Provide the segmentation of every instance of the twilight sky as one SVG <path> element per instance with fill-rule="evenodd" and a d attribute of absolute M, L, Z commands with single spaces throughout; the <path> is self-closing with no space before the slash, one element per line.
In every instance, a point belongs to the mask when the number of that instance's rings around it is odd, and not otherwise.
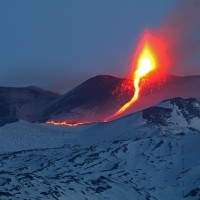
<path fill-rule="evenodd" d="M 0 36 L 0 86 L 23 86 L 34 85 L 62 93 L 67 91 L 80 83 L 90 77 L 101 74 L 110 74 L 122 77 L 126 76 L 128 72 L 132 53 L 134 50 L 140 34 L 148 27 L 156 27 L 174 8 L 180 4 L 181 0 L 56 0 L 0 0 L 0 23 L 1 27 Z M 198 67 L 193 67 L 196 72 L 198 72 Z M 182 74 L 187 74 L 187 69 Z M 197 66 L 196 60 L 194 65 Z"/>

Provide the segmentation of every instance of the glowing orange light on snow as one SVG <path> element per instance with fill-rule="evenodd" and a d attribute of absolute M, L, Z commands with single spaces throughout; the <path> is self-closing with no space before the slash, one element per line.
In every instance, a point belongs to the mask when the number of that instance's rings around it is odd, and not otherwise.
<path fill-rule="evenodd" d="M 79 122 L 75 123 L 66 121 L 55 121 L 51 120 L 53 121 L 48 121 L 45 123 L 49 124 L 58 125 L 62 125 L 74 127 L 77 126 L 92 123 L 90 122 Z"/>

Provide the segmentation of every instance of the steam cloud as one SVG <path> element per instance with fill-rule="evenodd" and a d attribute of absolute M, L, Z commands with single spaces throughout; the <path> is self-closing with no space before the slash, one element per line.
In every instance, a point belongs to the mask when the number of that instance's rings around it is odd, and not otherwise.
<path fill-rule="evenodd" d="M 192 67 L 196 67 L 194 61 L 196 58 L 199 64 L 199 58 L 196 57 L 200 52 L 200 36 L 199 38 L 200 32 L 200 0 L 182 0 L 183 4 L 176 9 L 163 21 L 159 27 L 155 29 L 155 33 L 165 41 L 167 49 L 166 50 L 167 57 L 169 58 L 169 64 L 171 68 L 172 66 L 172 71 L 178 74 L 183 74 L 186 72 L 191 72 Z M 189 65 L 189 69 L 191 71 L 187 71 Z"/>

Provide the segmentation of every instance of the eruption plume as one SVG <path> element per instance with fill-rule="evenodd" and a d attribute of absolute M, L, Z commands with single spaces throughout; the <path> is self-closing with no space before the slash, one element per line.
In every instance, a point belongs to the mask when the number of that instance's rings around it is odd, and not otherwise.
<path fill-rule="evenodd" d="M 107 118 L 106 121 L 114 118 L 118 116 L 127 110 L 134 102 L 138 100 L 140 94 L 141 86 L 142 88 L 141 81 L 147 76 L 154 71 L 160 78 L 170 67 L 172 72 L 183 72 L 184 65 L 200 52 L 200 41 L 196 40 L 197 36 L 195 36 L 195 33 L 200 35 L 200 1 L 194 0 L 184 0 L 182 4 L 179 8 L 174 10 L 161 24 L 159 27 L 150 29 L 145 31 L 134 56 L 131 69 L 133 70 L 134 66 L 136 66 L 136 71 L 134 72 L 132 77 L 135 90 L 135 93 L 132 99 L 124 105 L 113 115 Z"/>
<path fill-rule="evenodd" d="M 199 38 L 200 32 L 200 0 L 181 0 L 181 5 L 168 15 L 164 21 L 156 28 L 154 28 L 154 33 L 165 41 L 167 45 L 166 48 L 166 53 L 169 59 L 168 63 L 170 67 L 170 71 L 176 74 L 183 74 L 187 72 L 191 73 L 192 68 L 191 64 L 195 58 L 199 55 L 200 51 L 200 36 Z"/>
<path fill-rule="evenodd" d="M 161 61 L 165 60 L 165 65 L 167 62 L 165 56 L 165 45 L 163 41 L 159 38 L 155 36 L 148 30 L 146 30 L 141 39 L 135 53 L 133 57 L 132 66 L 132 71 L 135 66 L 136 66 L 136 70 L 132 73 L 131 77 L 133 85 L 135 89 L 134 95 L 131 99 L 130 101 L 125 104 L 113 115 L 105 119 L 105 121 L 108 121 L 118 116 L 127 110 L 134 102 L 138 100 L 140 92 L 141 86 L 141 80 L 151 73 L 156 70 L 156 72 L 161 71 L 158 67 L 161 63 Z M 162 65 L 162 71 L 164 69 L 164 65 Z"/>
<path fill-rule="evenodd" d="M 183 0 L 181 6 L 173 12 L 161 23 L 159 27 L 145 30 L 133 55 L 133 59 L 132 59 L 130 76 L 131 78 L 131 86 L 126 88 L 134 88 L 134 94 L 130 101 L 126 103 L 113 114 L 102 121 L 106 122 L 115 118 L 125 112 L 132 105 L 138 100 L 140 96 L 140 92 L 143 85 L 143 80 L 150 77 L 151 78 L 156 76 L 161 77 L 170 67 L 172 72 L 179 73 L 183 72 L 183 66 L 187 64 L 192 59 L 200 52 L 200 41 L 199 37 L 200 33 L 200 1 L 196 0 Z M 86 122 L 71 123 L 66 120 L 62 122 L 52 121 L 46 122 L 51 124 L 60 125 L 75 126 L 90 123 Z"/>

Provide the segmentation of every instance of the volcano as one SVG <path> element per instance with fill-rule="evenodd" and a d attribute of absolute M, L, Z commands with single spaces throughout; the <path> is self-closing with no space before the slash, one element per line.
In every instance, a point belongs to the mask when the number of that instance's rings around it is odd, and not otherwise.
<path fill-rule="evenodd" d="M 108 75 L 101 75 L 89 79 L 65 94 L 61 95 L 35 87 L 17 88 L 12 88 L 0 87 L 1 110 L 0 119 L 2 125 L 11 122 L 18 120 L 23 120 L 31 122 L 45 122 L 51 120 L 68 120 L 73 122 L 86 121 L 103 121 L 104 118 L 115 112 L 123 105 L 130 100 L 134 92 L 134 88 L 130 86 L 130 79 L 126 78 L 119 78 Z M 200 98 L 200 76 L 188 76 L 182 77 L 178 76 L 165 75 L 162 78 L 152 82 L 148 81 L 144 82 L 144 87 L 141 88 L 140 100 L 134 103 L 134 105 L 120 116 L 139 111 L 154 105 L 166 99 L 179 97 L 186 98 Z"/>
<path fill-rule="evenodd" d="M 104 118 L 115 112 L 123 105 L 130 100 L 134 92 L 134 88 L 130 87 L 126 87 L 127 83 L 129 86 L 130 80 L 128 79 L 122 79 L 115 77 L 107 75 L 100 75 L 92 78 L 81 84 L 72 90 L 62 96 L 59 97 L 54 101 L 49 104 L 42 117 L 44 121 L 49 120 L 57 120 L 80 121 L 103 121 Z M 177 76 L 165 75 L 161 79 L 151 82 L 144 83 L 144 87 L 142 87 L 141 92 L 140 100 L 134 103 L 132 107 L 120 116 L 123 116 L 132 112 L 136 112 L 154 105 L 166 99 L 178 97 L 186 98 L 193 97 L 200 98 L 200 76 L 191 76 L 181 77 Z"/>
<path fill-rule="evenodd" d="M 47 119 L 60 120 L 66 119 L 72 121 L 82 121 L 86 120 L 93 121 L 100 121 L 117 110 L 125 103 L 129 101 L 134 92 L 134 87 L 127 88 L 128 82 L 131 80 L 127 79 L 119 78 L 113 76 L 107 75 L 101 75 L 92 78 L 86 81 L 67 93 L 60 97 L 49 105 L 46 110 L 44 114 L 44 119 L 47 120 Z"/>

